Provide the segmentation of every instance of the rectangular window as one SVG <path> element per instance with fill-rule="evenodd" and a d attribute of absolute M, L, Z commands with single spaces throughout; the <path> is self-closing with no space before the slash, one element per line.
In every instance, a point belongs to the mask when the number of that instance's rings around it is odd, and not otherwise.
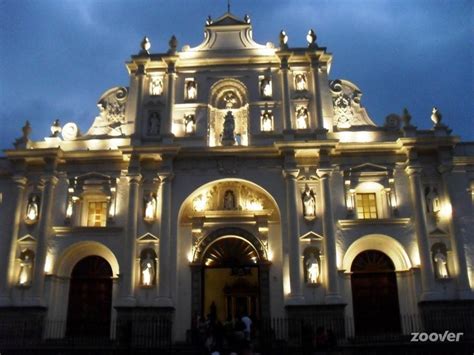
<path fill-rule="evenodd" d="M 374 219 L 378 218 L 377 212 L 376 193 L 356 193 L 356 199 L 357 219 Z"/>
<path fill-rule="evenodd" d="M 94 202 L 89 202 L 88 207 L 88 217 L 87 226 L 100 227 L 105 227 L 107 218 L 107 202 L 96 201 Z"/>

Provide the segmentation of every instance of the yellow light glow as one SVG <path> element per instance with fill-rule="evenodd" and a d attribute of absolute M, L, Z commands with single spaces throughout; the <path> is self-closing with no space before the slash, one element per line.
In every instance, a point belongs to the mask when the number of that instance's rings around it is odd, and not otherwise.
<path fill-rule="evenodd" d="M 251 211 L 259 211 L 263 210 L 263 206 L 261 202 L 260 201 L 252 200 L 247 203 L 247 209 Z"/>
<path fill-rule="evenodd" d="M 376 136 L 375 132 L 362 131 L 358 132 L 349 132 L 345 131 L 347 132 L 339 132 L 338 135 L 339 133 L 340 142 L 345 143 L 345 142 L 349 142 L 366 143 L 375 141 Z"/>
<path fill-rule="evenodd" d="M 273 251 L 272 249 L 268 249 L 267 254 L 268 261 L 272 261 L 273 259 L 273 255 L 274 257 Z"/>
<path fill-rule="evenodd" d="M 203 195 L 198 195 L 193 201 L 193 209 L 198 212 L 201 212 L 205 210 L 206 206 L 206 201 Z"/>
<path fill-rule="evenodd" d="M 44 266 L 44 270 L 45 274 L 51 274 L 53 270 L 54 260 L 54 258 L 52 254 L 50 253 L 48 253 L 46 257 L 45 265 Z"/>
<path fill-rule="evenodd" d="M 451 218 L 452 216 L 452 207 L 450 203 L 444 203 L 439 212 L 439 216 L 442 218 Z"/>
<path fill-rule="evenodd" d="M 187 258 L 190 263 L 193 262 L 193 252 L 191 249 L 187 254 Z"/>

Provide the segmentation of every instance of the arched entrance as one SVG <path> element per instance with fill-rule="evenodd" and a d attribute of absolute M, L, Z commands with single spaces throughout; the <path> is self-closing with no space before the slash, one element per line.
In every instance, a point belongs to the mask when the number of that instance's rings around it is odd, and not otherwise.
<path fill-rule="evenodd" d="M 71 275 L 67 316 L 67 329 L 66 334 L 70 336 L 85 335 L 108 336 L 110 329 L 111 313 L 112 291 L 112 269 L 109 263 L 101 257 L 97 256 L 87 256 L 79 261 L 73 268 Z"/>
<path fill-rule="evenodd" d="M 207 236 L 200 253 L 197 257 L 198 262 L 193 265 L 193 275 L 192 296 L 194 313 L 218 318 L 219 320 L 234 319 L 244 314 L 249 315 L 256 319 L 269 316 L 269 284 L 268 279 L 269 263 L 264 255 L 259 241 L 249 232 L 239 228 L 221 228 Z"/>
<path fill-rule="evenodd" d="M 400 332 L 400 315 L 398 297 L 397 283 L 394 264 L 390 258 L 382 252 L 377 250 L 367 250 L 358 254 L 352 262 L 351 271 L 351 279 L 354 319 L 356 335 L 379 334 L 395 333 Z"/>

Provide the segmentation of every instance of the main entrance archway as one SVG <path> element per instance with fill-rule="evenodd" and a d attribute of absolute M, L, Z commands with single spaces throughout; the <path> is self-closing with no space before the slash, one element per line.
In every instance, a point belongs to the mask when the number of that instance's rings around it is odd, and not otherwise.
<path fill-rule="evenodd" d="M 66 334 L 71 336 L 82 335 L 92 335 L 107 336 L 110 331 L 112 292 L 112 268 L 106 260 L 98 256 L 89 256 L 80 260 L 74 267 L 71 274 L 67 319 L 67 329 Z"/>
<path fill-rule="evenodd" d="M 376 250 L 367 250 L 357 255 L 352 264 L 351 269 L 351 279 L 355 330 L 357 335 L 397 333 L 400 332 L 400 313 L 399 308 L 397 284 L 394 264 L 388 256 L 380 251 Z"/>
<path fill-rule="evenodd" d="M 192 301 L 194 314 L 198 314 L 215 317 L 221 320 L 233 319 L 245 314 L 258 318 L 269 316 L 269 263 L 264 255 L 258 239 L 249 232 L 240 228 L 221 228 L 207 236 L 201 252 L 197 259 L 200 263 L 195 263 L 192 267 L 193 272 L 192 281 Z"/>

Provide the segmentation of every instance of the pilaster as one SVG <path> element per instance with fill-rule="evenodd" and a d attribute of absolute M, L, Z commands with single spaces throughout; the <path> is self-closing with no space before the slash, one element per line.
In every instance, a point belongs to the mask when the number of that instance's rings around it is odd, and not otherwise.
<path fill-rule="evenodd" d="M 281 90 L 282 96 L 282 110 L 284 119 L 283 122 L 283 127 L 285 131 L 291 131 L 292 127 L 290 98 L 289 85 L 289 69 L 288 60 L 291 54 L 287 53 L 282 53 L 278 56 L 280 56 L 281 65 L 280 66 L 281 82 L 282 86 Z"/>

